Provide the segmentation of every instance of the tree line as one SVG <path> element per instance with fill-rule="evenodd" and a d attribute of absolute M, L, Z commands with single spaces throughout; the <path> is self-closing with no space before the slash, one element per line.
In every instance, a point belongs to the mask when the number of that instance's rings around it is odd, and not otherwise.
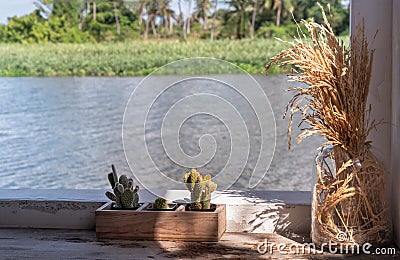
<path fill-rule="evenodd" d="M 167 38 L 179 38 L 185 40 L 189 38 L 213 39 L 238 39 L 260 37 L 268 38 L 274 36 L 280 37 L 296 34 L 296 27 L 293 16 L 296 20 L 314 18 L 321 23 L 321 13 L 314 0 L 149 0 L 34 0 L 37 9 L 32 13 L 22 17 L 13 17 L 9 18 L 7 25 L 0 25 L 0 42 L 27 43 L 64 42 L 71 43 L 119 41 L 125 41 L 134 39 Z M 349 6 L 343 4 L 341 0 L 318 0 L 325 6 L 330 6 L 335 31 L 338 35 L 348 34 L 349 20 Z"/>

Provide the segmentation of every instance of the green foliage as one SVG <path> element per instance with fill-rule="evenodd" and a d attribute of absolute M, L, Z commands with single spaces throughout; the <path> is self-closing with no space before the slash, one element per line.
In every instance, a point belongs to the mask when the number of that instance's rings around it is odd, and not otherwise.
<path fill-rule="evenodd" d="M 108 198 L 114 202 L 118 208 L 134 208 L 138 207 L 138 203 L 139 199 L 138 192 L 139 188 L 137 185 L 134 189 L 133 184 L 133 179 L 129 178 L 125 175 L 121 175 L 118 180 L 118 176 L 114 165 L 112 165 L 112 172 L 108 174 L 108 179 L 112 188 L 114 193 L 107 191 L 105 194 Z"/>
<path fill-rule="evenodd" d="M 297 25 L 295 24 L 289 24 L 291 25 L 277 27 L 274 23 L 273 25 L 263 26 L 262 26 L 258 29 L 257 34 L 258 37 L 269 38 L 275 37 L 280 38 L 291 38 L 296 35 L 297 35 Z"/>
<path fill-rule="evenodd" d="M 214 21 L 215 0 L 193 0 L 194 10 L 191 21 L 190 32 L 184 33 L 183 26 L 183 18 L 172 7 L 171 0 L 140 0 L 133 2 L 118 0 L 98 0 L 94 1 L 72 0 L 42 0 L 42 2 L 53 4 L 53 9 L 48 19 L 44 19 L 37 10 L 28 15 L 21 17 L 13 17 L 7 26 L 0 26 L 0 41 L 10 43 L 71 43 L 128 41 L 132 39 L 144 38 L 146 34 L 149 38 L 162 39 L 209 39 L 211 34 L 211 24 L 215 24 L 214 39 L 239 39 L 248 38 L 250 34 L 253 14 L 254 16 L 254 31 L 258 37 L 266 37 L 286 35 L 292 32 L 294 23 L 289 11 L 293 11 L 296 20 L 314 17 L 318 22 L 322 21 L 321 13 L 314 0 L 257 0 L 257 8 L 252 0 L 236 0 L 220 1 Z M 319 0 L 326 7 L 329 2 L 332 11 L 334 28 L 337 35 L 347 34 L 349 26 L 349 7 L 341 6 L 341 0 Z"/>
<path fill-rule="evenodd" d="M 165 64 L 180 59 L 194 57 L 211 57 L 226 60 L 240 67 L 253 74 L 262 72 L 266 62 L 286 46 L 273 39 L 255 39 L 232 41 L 228 40 L 180 42 L 176 40 L 152 41 L 137 41 L 124 43 L 80 44 L 31 44 L 27 45 L 15 44 L 0 44 L 0 56 L 3 60 L 0 64 L 0 76 L 136 76 L 147 75 Z M 196 68 L 185 68 L 189 74 Z M 277 67 L 273 72 L 285 72 Z"/>
<path fill-rule="evenodd" d="M 329 14 L 327 4 L 329 4 L 331 12 L 333 16 L 333 27 L 336 35 L 344 35 L 348 34 L 350 14 L 349 6 L 345 6 L 343 7 L 340 0 L 320 0 L 318 1 L 324 8 L 326 13 Z M 320 9 L 316 4 L 317 1 L 301 0 L 296 0 L 296 7 L 294 10 L 294 17 L 298 20 L 305 19 L 314 18 L 316 22 L 323 23 L 322 15 Z"/>
<path fill-rule="evenodd" d="M 120 26 L 120 33 L 118 34 L 116 27 L 116 20 L 114 10 L 114 2 L 109 1 L 103 2 L 99 1 L 97 8 L 97 16 L 95 21 L 93 17 L 89 10 L 82 9 L 82 1 L 78 0 L 55 0 L 51 1 L 53 5 L 53 10 L 48 20 L 42 18 L 38 11 L 22 17 L 12 17 L 7 26 L 0 27 L 0 41 L 10 43 L 46 43 L 50 42 L 59 43 L 81 43 L 99 41 L 117 41 L 138 38 L 138 32 L 139 28 L 135 14 L 124 6 L 122 1 L 115 1 L 118 3 L 117 10 Z M 85 15 L 84 19 L 79 19 Z M 85 16 L 86 12 L 90 14 Z"/>
<path fill-rule="evenodd" d="M 68 25 L 72 27 L 77 25 L 78 23 L 78 16 L 80 11 L 81 3 L 79 0 L 67 0 L 69 1 L 61 0 L 53 0 L 53 8 L 50 19 L 59 18 L 63 18 L 64 21 L 66 21 L 66 25 Z"/>
<path fill-rule="evenodd" d="M 5 42 L 28 43 L 35 42 L 36 39 L 40 39 L 45 38 L 48 36 L 47 28 L 41 24 L 42 20 L 38 12 L 33 12 L 32 14 L 22 17 L 16 17 L 10 18 L 7 26 L 2 27 L 2 41 Z"/>
<path fill-rule="evenodd" d="M 190 208 L 198 210 L 205 209 L 210 209 L 211 193 L 215 191 L 217 187 L 217 184 L 211 181 L 211 175 L 207 175 L 203 178 L 201 174 L 194 169 L 184 175 L 183 179 L 186 184 L 187 189 L 191 192 L 191 203 Z"/>
<path fill-rule="evenodd" d="M 123 4 L 123 1 L 98 1 L 96 8 L 96 19 L 93 14 L 93 4 L 90 10 L 85 10 L 90 13 L 84 17 L 82 27 L 83 31 L 87 32 L 98 42 L 123 41 L 134 38 L 138 38 L 138 32 L 140 28 L 137 19 L 137 15 Z M 117 18 L 119 25 L 119 33 L 117 29 Z"/>
<path fill-rule="evenodd" d="M 77 25 L 78 21 L 74 14 L 77 8 L 73 8 L 73 1 L 64 2 L 66 1 L 55 1 L 53 12 L 48 21 L 40 16 L 39 11 L 36 11 L 28 15 L 21 17 L 15 17 L 11 18 L 7 26 L 2 27 L 0 35 L 2 42 L 13 43 L 45 43 L 52 42 L 56 43 L 60 42 L 67 43 L 75 43 L 90 42 L 94 40 L 89 34 L 78 29 Z"/>
<path fill-rule="evenodd" d="M 166 199 L 159 197 L 154 201 L 153 206 L 156 209 L 168 209 L 168 204 L 166 200 Z"/>

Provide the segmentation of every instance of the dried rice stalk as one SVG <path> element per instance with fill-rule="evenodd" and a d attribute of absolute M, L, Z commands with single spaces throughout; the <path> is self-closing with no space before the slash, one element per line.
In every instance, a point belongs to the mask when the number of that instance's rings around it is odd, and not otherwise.
<path fill-rule="evenodd" d="M 295 38 L 293 42 L 281 41 L 292 46 L 272 58 L 266 69 L 273 65 L 293 65 L 297 74 L 289 76 L 292 80 L 307 84 L 309 88 L 295 87 L 288 89 L 297 92 L 289 103 L 286 110 L 290 109 L 290 122 L 288 130 L 290 148 L 290 136 L 293 116 L 297 111 L 302 113 L 302 122 L 309 125 L 298 137 L 298 143 L 306 137 L 318 134 L 324 136 L 328 139 L 326 145 L 331 144 L 340 146 L 350 154 L 356 156 L 365 144 L 368 133 L 375 126 L 374 122 L 370 123 L 368 119 L 370 110 L 366 108 L 367 96 L 369 89 L 373 51 L 368 50 L 368 44 L 364 32 L 364 24 L 358 25 L 356 34 L 351 41 L 351 49 L 345 46 L 343 42 L 337 39 L 321 5 L 324 21 L 323 25 L 313 22 L 301 21 L 308 33 L 308 37 L 304 34 Z M 298 28 L 301 32 L 300 25 Z"/>
<path fill-rule="evenodd" d="M 312 237 L 315 244 L 329 241 L 347 243 L 360 243 L 368 242 L 378 246 L 390 242 L 390 230 L 384 196 L 385 186 L 385 170 L 370 150 L 370 143 L 367 139 L 368 134 L 377 124 L 369 119 L 371 107 L 367 108 L 367 99 L 374 51 L 369 49 L 365 34 L 364 22 L 357 26 L 356 34 L 351 36 L 351 47 L 346 47 L 342 41 L 337 39 L 322 7 L 318 4 L 322 11 L 324 23 L 320 24 L 303 20 L 300 22 L 307 30 L 304 34 L 298 24 L 298 36 L 291 42 L 279 40 L 291 46 L 273 57 L 267 66 L 266 71 L 272 65 L 292 65 L 296 74 L 288 76 L 294 81 L 305 83 L 308 87 L 295 87 L 289 88 L 296 93 L 286 107 L 290 119 L 288 128 L 289 148 L 291 141 L 291 130 L 294 114 L 298 112 L 302 115 L 300 126 L 305 122 L 307 126 L 297 138 L 298 143 L 307 136 L 320 135 L 326 137 L 327 141 L 321 148 L 334 147 L 328 155 L 323 155 L 317 165 L 318 181 L 315 187 L 313 202 L 313 232 Z M 345 234 L 347 241 L 340 241 L 338 234 Z"/>

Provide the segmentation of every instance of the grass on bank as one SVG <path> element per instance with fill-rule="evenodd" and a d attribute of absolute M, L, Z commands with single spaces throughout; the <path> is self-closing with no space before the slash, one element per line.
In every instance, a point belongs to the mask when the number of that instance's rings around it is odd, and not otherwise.
<path fill-rule="evenodd" d="M 0 44 L 0 76 L 136 76 L 147 75 L 158 68 L 170 62 L 185 58 L 196 57 L 212 57 L 228 61 L 242 68 L 252 74 L 261 72 L 269 58 L 285 47 L 273 39 L 258 39 L 253 41 L 248 40 L 234 41 L 224 40 L 211 42 L 205 41 L 182 42 L 176 41 L 141 41 L 129 43 L 89 44 Z"/>
<path fill-rule="evenodd" d="M 138 76 L 147 75 L 158 68 L 170 62 L 185 58 L 196 57 L 212 57 L 231 62 L 252 74 L 261 73 L 268 60 L 286 46 L 274 39 L 257 39 L 253 40 L 220 40 L 212 42 L 197 40 L 199 41 L 182 42 L 173 40 L 155 41 L 140 41 L 128 43 L 77 44 L 0 44 L 0 76 Z M 269 73 L 285 72 L 282 68 L 274 67 Z M 187 68 L 193 70 L 197 68 Z"/>

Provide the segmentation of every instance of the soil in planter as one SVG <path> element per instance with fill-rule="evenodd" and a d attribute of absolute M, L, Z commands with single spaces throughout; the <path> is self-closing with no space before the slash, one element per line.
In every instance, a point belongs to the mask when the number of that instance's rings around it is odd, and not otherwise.
<path fill-rule="evenodd" d="M 210 209 L 192 209 L 190 206 L 190 204 L 187 204 L 185 208 L 186 211 L 190 211 L 203 212 L 214 212 L 216 209 L 216 204 L 212 204 L 210 205 Z"/>
<path fill-rule="evenodd" d="M 137 207 L 131 208 L 118 208 L 114 202 L 111 204 L 111 209 L 114 210 L 136 210 L 141 207 L 144 203 L 139 203 Z"/>
<path fill-rule="evenodd" d="M 154 208 L 152 203 L 151 203 L 143 210 L 156 211 L 175 211 L 178 205 L 179 204 L 173 203 L 168 203 L 168 208 L 166 209 L 162 209 Z"/>

